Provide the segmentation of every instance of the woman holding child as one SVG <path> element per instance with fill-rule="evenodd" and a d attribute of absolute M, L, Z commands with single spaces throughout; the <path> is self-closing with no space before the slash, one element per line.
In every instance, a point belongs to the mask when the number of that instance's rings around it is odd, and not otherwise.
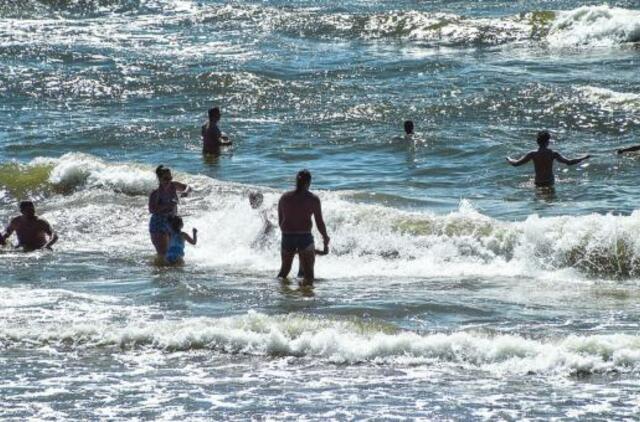
<path fill-rule="evenodd" d="M 149 230 L 152 242 L 158 255 L 162 257 L 166 255 L 172 230 L 170 223 L 170 219 L 177 215 L 177 206 L 179 202 L 179 196 L 186 196 L 190 191 L 190 187 L 182 183 L 173 181 L 170 169 L 161 165 L 156 168 L 156 175 L 158 179 L 159 185 L 149 196 L 149 212 L 152 213 L 149 225 Z"/>

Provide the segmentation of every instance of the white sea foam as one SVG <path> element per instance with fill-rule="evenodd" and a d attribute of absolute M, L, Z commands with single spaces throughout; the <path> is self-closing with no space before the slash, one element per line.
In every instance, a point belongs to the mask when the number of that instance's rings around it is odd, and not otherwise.
<path fill-rule="evenodd" d="M 640 263 L 640 211 L 627 216 L 593 214 L 584 216 L 540 217 L 533 215 L 521 222 L 506 222 L 491 218 L 476 211 L 470 203 L 463 201 L 459 210 L 441 215 L 428 212 L 410 212 L 379 205 L 355 203 L 344 194 L 320 191 L 325 217 L 332 240 L 332 254 L 318 259 L 319 273 L 330 273 L 332 278 L 353 277 L 430 277 L 492 276 L 548 278 L 558 271 L 570 270 L 582 280 L 595 276 L 609 278 L 639 276 Z M 157 186 L 153 169 L 149 166 L 109 163 L 84 154 L 68 154 L 58 159 L 35 159 L 31 165 L 52 165 L 50 182 L 56 186 L 70 187 L 78 193 L 70 196 L 58 196 L 45 216 L 54 224 L 63 227 L 68 237 L 58 248 L 109 253 L 137 253 L 150 249 L 147 228 L 146 195 Z M 194 193 L 181 201 L 180 210 L 185 217 L 186 230 L 193 226 L 199 229 L 198 247 L 188 247 L 186 259 L 191 265 L 228 270 L 261 273 L 277 271 L 279 260 L 279 237 L 276 208 L 279 193 L 274 190 L 218 181 L 204 176 L 196 176 L 182 173 L 175 178 L 194 186 Z M 250 208 L 246 194 L 249 189 L 260 189 L 265 196 L 263 209 L 274 228 L 266 233 L 261 213 Z M 86 234 L 88 228 L 103 240 L 99 243 L 93 242 Z M 113 245 L 107 252 L 104 245 Z"/>
<path fill-rule="evenodd" d="M 625 43 L 640 42 L 640 11 L 611 7 L 606 5 L 586 6 L 568 11 L 558 12 L 556 18 L 553 22 L 546 38 L 550 45 L 556 47 L 589 46 L 608 47 Z"/>
<path fill-rule="evenodd" d="M 604 110 L 613 112 L 617 111 L 630 112 L 640 112 L 640 94 L 636 93 L 622 92 L 618 92 L 605 88 L 589 86 L 578 88 L 578 92 L 580 92 L 588 102 L 598 106 Z"/>
<path fill-rule="evenodd" d="M 488 334 L 480 332 L 431 333 L 423 334 L 407 331 L 396 331 L 370 324 L 291 315 L 283 316 L 271 316 L 254 312 L 241 316 L 222 318 L 186 318 L 178 320 L 130 320 L 123 324 L 86 315 L 84 319 L 57 321 L 53 318 L 18 324 L 3 318 L 0 322 L 0 345 L 7 347 L 36 347 L 64 345 L 79 348 L 117 347 L 124 350 L 153 348 L 169 352 L 207 349 L 222 353 L 274 356 L 310 357 L 340 364 L 354 364 L 365 362 L 388 364 L 428 365 L 453 363 L 500 373 L 524 374 L 529 373 L 556 374 L 597 373 L 612 371 L 635 371 L 640 369 L 640 337 L 631 335 L 608 335 L 572 336 L 554 339 L 531 339 L 513 334 Z"/>

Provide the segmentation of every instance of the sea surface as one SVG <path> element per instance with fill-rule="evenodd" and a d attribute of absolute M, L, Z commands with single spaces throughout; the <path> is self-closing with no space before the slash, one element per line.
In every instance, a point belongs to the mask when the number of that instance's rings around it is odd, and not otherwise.
<path fill-rule="evenodd" d="M 640 156 L 615 154 L 617 148 L 640 143 L 640 1 L 543 0 L 317 1 L 101 0 L 0 0 L 0 220 L 3 226 L 17 211 L 17 201 L 29 197 L 61 236 L 53 252 L 20 253 L 9 247 L 0 249 L 0 420 L 361 420 L 637 420 L 640 410 Z M 318 258 L 313 289 L 278 281 L 279 232 L 264 232 L 261 211 L 250 209 L 247 194 L 256 190 L 265 193 L 264 213 L 275 224 L 277 197 L 293 186 L 295 173 L 303 167 L 313 172 L 313 190 L 320 196 L 331 240 L 331 255 Z M 187 229 L 199 228 L 199 245 L 187 248 L 184 267 L 155 266 L 148 231 L 147 195 L 157 185 L 153 171 L 160 163 L 173 168 L 175 177 L 195 190 L 179 204 Z M 532 165 L 513 168 L 504 159 L 534 149 L 537 130 L 551 130 L 554 148 L 571 158 L 590 152 L 594 157 L 575 167 L 557 166 L 556 192 L 535 192 Z M 218 157 L 202 159 L 200 128 L 213 104 L 222 107 L 221 128 L 235 143 Z M 413 119 L 417 132 L 411 139 L 403 136 L 402 121 Z"/>

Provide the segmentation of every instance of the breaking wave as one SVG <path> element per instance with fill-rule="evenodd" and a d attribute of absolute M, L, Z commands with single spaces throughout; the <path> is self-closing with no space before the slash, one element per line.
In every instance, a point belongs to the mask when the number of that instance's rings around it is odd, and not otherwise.
<path fill-rule="evenodd" d="M 459 210 L 446 214 L 406 211 L 379 205 L 358 203 L 351 200 L 352 193 L 320 192 L 332 240 L 332 254 L 322 259 L 322 265 L 330 268 L 333 277 L 401 276 L 418 277 L 478 275 L 489 276 L 541 276 L 550 272 L 569 269 L 578 275 L 611 278 L 640 277 L 640 211 L 627 216 L 594 214 L 581 216 L 542 217 L 531 215 L 523 221 L 506 222 L 478 213 L 469 202 L 462 201 Z M 71 239 L 60 243 L 60 249 L 99 251 L 102 246 L 85 238 L 85 225 L 99 231 L 105 243 L 128 245 L 116 249 L 148 249 L 146 229 L 146 196 L 156 185 L 153 168 L 142 165 L 109 163 L 89 155 L 71 153 L 58 159 L 38 158 L 27 164 L 6 164 L 0 168 L 0 190 L 11 193 L 46 191 L 48 195 L 56 195 L 46 216 L 53 224 L 60 223 Z M 194 186 L 194 194 L 182 202 L 181 210 L 187 217 L 186 224 L 200 228 L 201 246 L 187 250 L 187 259 L 197 265 L 257 271 L 273 271 L 276 264 L 279 235 L 276 230 L 266 230 L 260 214 L 249 207 L 246 193 L 252 189 L 263 190 L 265 197 L 264 214 L 273 223 L 277 222 L 276 207 L 279 192 L 268 188 L 223 182 L 208 177 L 182 173 L 175 177 Z M 116 231 L 112 227 L 128 227 Z M 224 249 L 225 254 L 214 253 Z"/>
<path fill-rule="evenodd" d="M 565 375 L 636 371 L 640 369 L 640 338 L 633 335 L 575 335 L 554 339 L 531 339 L 511 334 L 496 334 L 467 331 L 448 333 L 421 333 L 399 330 L 370 323 L 315 318 L 297 315 L 273 316 L 251 311 L 246 315 L 223 318 L 190 318 L 169 321 L 131 322 L 125 325 L 107 321 L 81 323 L 77 320 L 57 324 L 52 321 L 24 326 L 9 325 L 4 319 L 0 332 L 0 344 L 2 348 L 51 346 L 78 349 L 115 347 L 125 350 L 151 348 L 171 352 L 205 349 L 227 354 L 240 354 L 276 357 L 286 356 L 320 359 L 336 364 L 354 364 L 363 363 L 413 365 L 434 365 L 452 363 L 500 373 L 528 374 L 535 373 L 545 374 L 554 373 Z"/>

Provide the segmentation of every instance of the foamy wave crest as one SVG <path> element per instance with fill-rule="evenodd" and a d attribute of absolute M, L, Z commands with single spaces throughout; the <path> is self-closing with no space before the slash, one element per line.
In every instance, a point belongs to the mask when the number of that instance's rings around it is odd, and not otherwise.
<path fill-rule="evenodd" d="M 292 315 L 274 316 L 251 312 L 245 316 L 215 319 L 211 318 L 192 318 L 176 321 L 155 321 L 122 326 L 111 324 L 77 324 L 29 328 L 3 328 L 0 332 L 1 343 L 6 347 L 24 346 L 33 347 L 48 345 L 82 348 L 91 347 L 118 347 L 122 349 L 153 348 L 169 352 L 207 349 L 222 353 L 274 356 L 310 357 L 340 364 L 355 364 L 365 362 L 419 365 L 424 364 L 452 363 L 494 371 L 520 374 L 533 373 L 599 373 L 613 371 L 635 371 L 640 369 L 640 338 L 632 335 L 611 335 L 571 336 L 555 340 L 534 340 L 515 335 L 495 335 L 472 332 L 421 334 L 414 332 L 396 331 L 353 321 L 337 321 Z"/>
<path fill-rule="evenodd" d="M 32 192 L 42 191 L 51 188 L 58 192 L 67 192 L 81 188 L 101 188 L 132 195 L 148 194 L 157 184 L 153 170 L 149 167 L 131 165 L 107 163 L 93 156 L 79 153 L 68 153 L 58 159 L 44 158 L 38 158 L 26 165 L 10 164 L 0 169 L 0 175 L 3 169 L 13 174 L 13 178 L 0 179 L 0 184 L 6 185 L 9 191 Z M 17 183 L 22 185 L 13 186 Z"/>
<path fill-rule="evenodd" d="M 629 112 L 640 112 L 640 94 L 632 93 L 617 92 L 606 88 L 603 88 L 587 86 L 578 89 L 578 91 L 588 102 L 596 105 L 604 110 L 614 112 L 618 111 Z"/>
<path fill-rule="evenodd" d="M 557 13 L 557 17 L 551 25 L 547 39 L 550 45 L 555 47 L 590 46 L 611 46 L 626 43 L 640 42 L 640 11 L 611 7 L 607 5 L 599 6 L 585 6 L 569 11 Z"/>

